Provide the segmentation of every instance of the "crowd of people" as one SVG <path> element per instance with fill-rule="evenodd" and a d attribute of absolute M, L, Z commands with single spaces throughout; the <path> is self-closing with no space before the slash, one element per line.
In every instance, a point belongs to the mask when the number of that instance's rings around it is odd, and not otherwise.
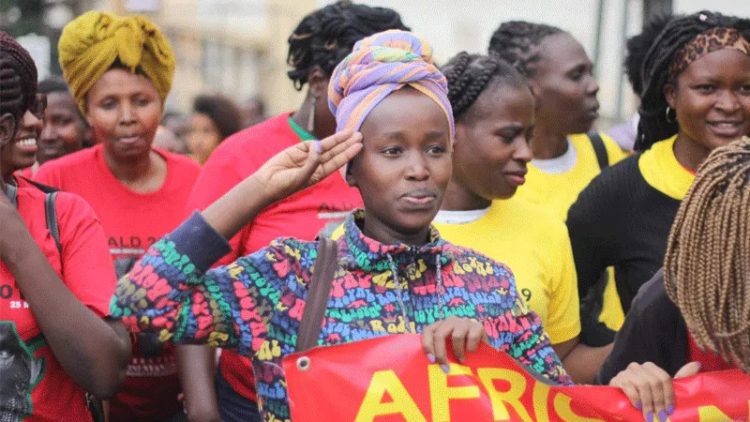
<path fill-rule="evenodd" d="M 0 289 L 0 421 L 104 420 L 156 422 L 290 420 L 282 362 L 311 331 L 312 345 L 327 346 L 398 333 L 420 333 L 428 360 L 446 367 L 450 348 L 459 361 L 484 341 L 555 385 L 606 384 L 620 388 L 649 421 L 666 421 L 675 408 L 671 378 L 730 368 L 750 371 L 750 113 L 750 20 L 711 12 L 659 17 L 627 43 L 626 73 L 641 101 L 637 116 L 608 133 L 592 130 L 598 117 L 598 88 L 590 58 L 571 33 L 545 24 L 519 21 L 500 22 L 488 45 L 457 54 L 441 66 L 434 62 L 430 43 L 411 32 L 395 10 L 340 1 L 307 14 L 289 37 L 288 76 L 305 97 L 297 109 L 262 120 L 262 103 L 254 98 L 239 106 L 221 95 L 198 96 L 189 117 L 164 110 L 177 61 L 168 40 L 149 18 L 88 11 L 65 25 L 58 48 L 62 76 L 39 81 L 31 55 L 7 33 L 0 31 Z M 313 303 L 312 281 L 337 285 L 321 301 L 325 324 L 310 331 L 305 303 Z M 319 274 L 330 261 L 330 281 Z"/>

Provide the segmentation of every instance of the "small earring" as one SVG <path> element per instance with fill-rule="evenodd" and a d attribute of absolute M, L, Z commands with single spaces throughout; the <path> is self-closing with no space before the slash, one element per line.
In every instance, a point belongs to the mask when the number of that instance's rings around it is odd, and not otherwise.
<path fill-rule="evenodd" d="M 673 113 L 673 115 L 669 115 L 671 114 L 669 113 L 674 111 L 670 106 L 666 106 L 668 107 L 665 110 L 665 118 L 668 123 L 672 123 L 674 122 L 676 117 L 676 113 Z"/>
<path fill-rule="evenodd" d="M 311 134 L 314 135 L 315 121 L 315 112 L 317 99 L 317 95 L 311 95 L 311 105 L 308 117 L 306 130 Z"/>

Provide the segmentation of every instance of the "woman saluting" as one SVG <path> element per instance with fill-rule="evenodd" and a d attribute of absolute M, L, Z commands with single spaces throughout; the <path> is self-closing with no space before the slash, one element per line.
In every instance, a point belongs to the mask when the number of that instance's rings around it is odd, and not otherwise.
<path fill-rule="evenodd" d="M 337 241 L 337 265 L 318 345 L 331 345 L 387 335 L 391 332 L 422 332 L 424 348 L 430 359 L 446 364 L 445 338 L 452 336 L 454 352 L 460 360 L 483 339 L 553 380 L 565 383 L 570 382 L 535 314 L 529 311 L 518 296 L 512 274 L 506 266 L 442 240 L 430 224 L 438 210 L 451 174 L 453 120 L 444 77 L 431 62 L 431 47 L 406 31 L 386 31 L 357 42 L 352 53 L 335 68 L 329 88 L 329 103 L 336 116 L 338 133 L 321 141 L 307 141 L 284 150 L 200 214 L 196 214 L 170 234 L 155 244 L 120 284 L 111 308 L 130 327 L 155 333 L 164 341 L 202 343 L 238 350 L 253 359 L 262 416 L 286 420 L 290 418 L 281 359 L 296 349 L 294 344 L 315 262 L 317 243 L 289 238 L 278 239 L 267 247 L 223 267 L 205 271 L 229 250 L 226 240 L 265 207 L 316 182 L 344 166 L 346 181 L 360 190 L 365 207 L 347 216 L 344 233 Z M 365 298 L 360 312 L 353 314 L 349 307 L 358 298 Z"/>

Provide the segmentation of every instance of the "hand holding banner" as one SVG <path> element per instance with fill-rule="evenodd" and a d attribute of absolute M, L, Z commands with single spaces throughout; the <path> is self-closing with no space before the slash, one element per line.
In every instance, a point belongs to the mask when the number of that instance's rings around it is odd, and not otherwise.
<path fill-rule="evenodd" d="M 484 344 L 474 353 L 469 353 L 464 364 L 451 363 L 448 375 L 436 364 L 430 363 L 422 350 L 419 335 L 405 334 L 389 336 L 337 346 L 316 348 L 305 353 L 290 355 L 282 361 L 287 381 L 292 420 L 296 422 L 341 421 L 369 422 L 402 421 L 414 422 L 439 421 L 529 421 L 551 422 L 560 421 L 644 421 L 641 412 L 634 408 L 619 389 L 601 386 L 550 386 L 528 374 L 509 356 Z M 675 410 L 670 422 L 691 421 L 748 420 L 750 400 L 750 378 L 737 370 L 703 374 L 674 381 L 676 397 Z"/>

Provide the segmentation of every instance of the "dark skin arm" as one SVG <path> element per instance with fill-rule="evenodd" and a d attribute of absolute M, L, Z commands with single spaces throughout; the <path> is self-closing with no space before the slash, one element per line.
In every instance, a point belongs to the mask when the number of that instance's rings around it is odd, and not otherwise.
<path fill-rule="evenodd" d="M 65 371 L 79 386 L 101 399 L 113 396 L 123 383 L 131 351 L 128 333 L 120 322 L 102 319 L 81 303 L 59 278 L 29 233 L 23 220 L 4 195 L 0 195 L 0 258 L 10 270 L 55 356 Z"/>
<path fill-rule="evenodd" d="M 573 379 L 576 384 L 591 384 L 600 367 L 612 349 L 613 344 L 600 347 L 590 347 L 579 342 L 579 336 L 564 342 L 552 345 L 552 347 L 560 358 L 566 370 Z"/>
<path fill-rule="evenodd" d="M 308 141 L 282 151 L 263 165 L 259 170 L 241 182 L 202 212 L 203 218 L 220 234 L 228 240 L 267 206 L 323 179 L 353 158 L 361 148 L 361 135 L 348 132 L 341 132 L 319 141 Z M 213 373 L 213 350 L 199 345 L 191 348 L 180 347 L 177 352 L 179 368 L 181 372 L 181 381 L 187 402 L 188 416 L 191 422 L 218 420 L 218 409 L 214 387 L 210 381 Z"/>
<path fill-rule="evenodd" d="M 185 407 L 190 422 L 219 422 L 220 420 L 216 393 L 213 381 L 215 349 L 200 345 L 183 345 L 176 348 L 178 372 L 185 397 Z"/>

